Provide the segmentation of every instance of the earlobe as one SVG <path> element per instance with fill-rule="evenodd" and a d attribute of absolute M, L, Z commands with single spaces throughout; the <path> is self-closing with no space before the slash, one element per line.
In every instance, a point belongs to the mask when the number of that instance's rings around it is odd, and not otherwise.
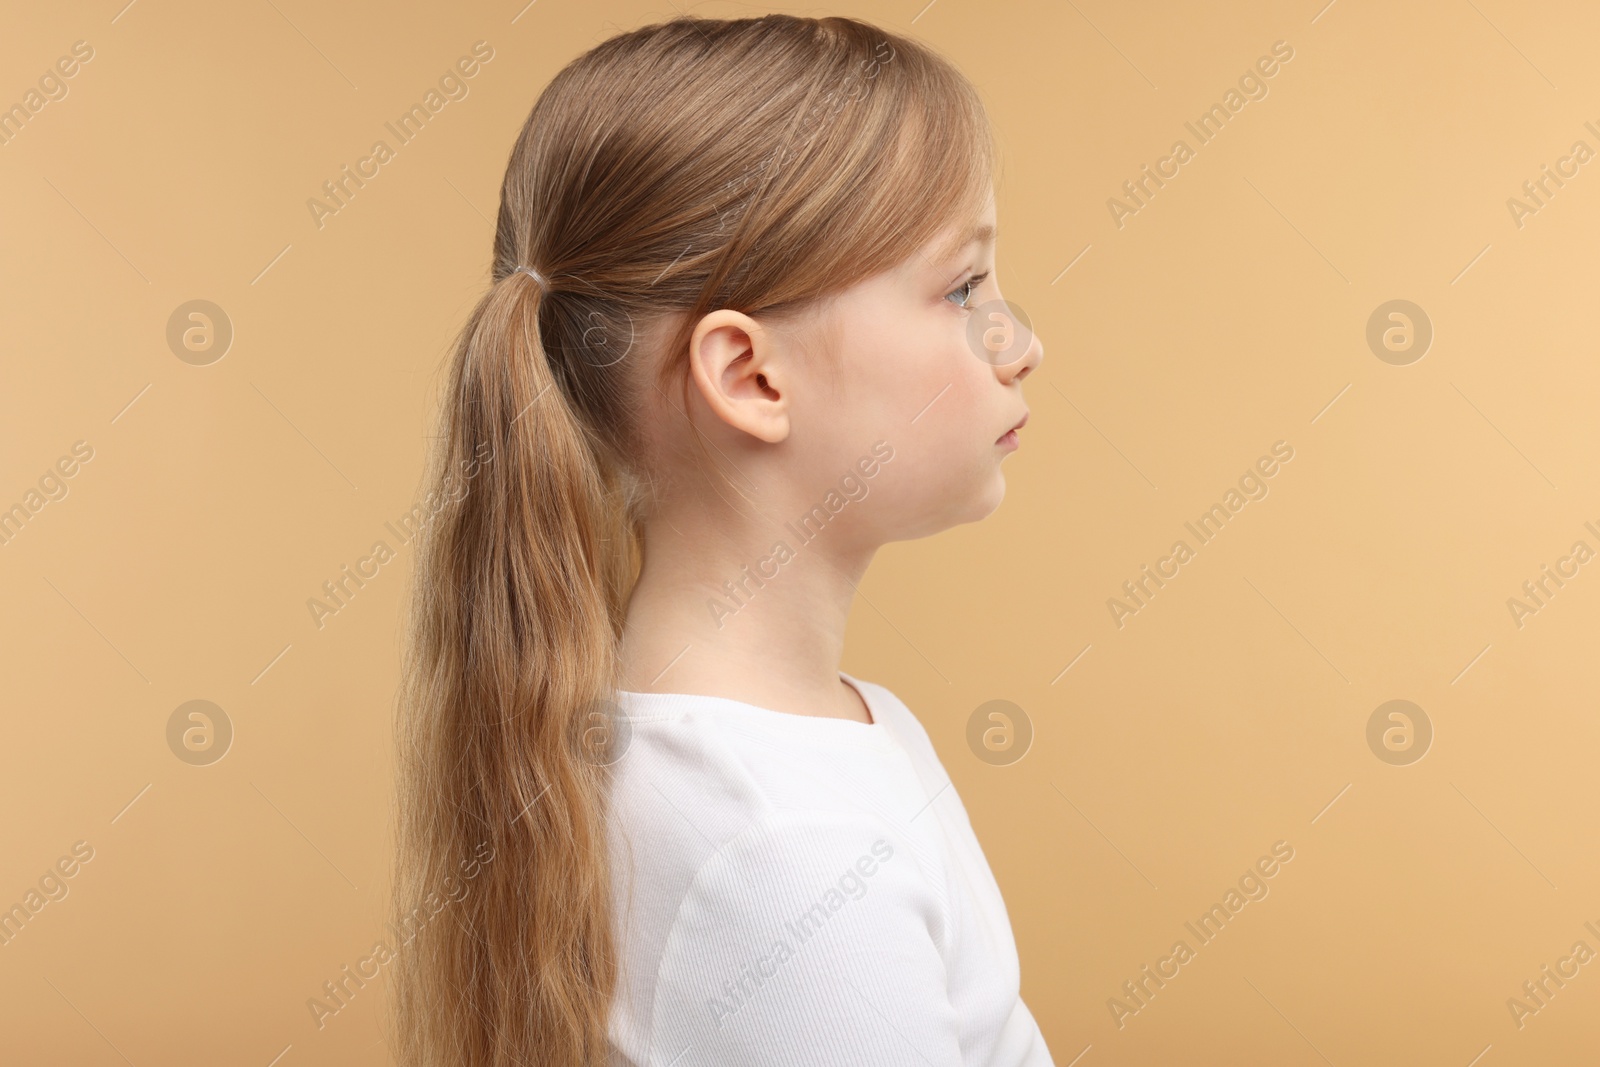
<path fill-rule="evenodd" d="M 715 415 L 727 425 L 767 443 L 776 443 L 788 437 L 789 421 L 785 357 L 775 336 L 747 315 L 724 308 L 704 316 L 690 337 L 689 370 L 693 383 Z"/>

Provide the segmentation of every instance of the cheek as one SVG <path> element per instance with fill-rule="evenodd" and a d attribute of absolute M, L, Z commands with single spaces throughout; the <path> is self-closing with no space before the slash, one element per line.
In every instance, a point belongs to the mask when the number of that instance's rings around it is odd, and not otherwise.
<path fill-rule="evenodd" d="M 982 475 L 992 466 L 987 427 L 995 415 L 983 405 L 982 380 L 975 381 L 971 368 L 959 364 L 953 373 L 949 371 L 924 383 L 918 410 L 927 405 L 915 419 L 901 424 L 909 466 L 917 467 L 920 475 L 930 487 L 943 486 L 948 489 Z"/>
<path fill-rule="evenodd" d="M 900 389 L 905 393 L 901 404 L 910 407 L 912 416 L 932 401 L 925 418 L 931 417 L 939 407 L 970 409 L 985 382 L 993 373 L 969 346 L 965 329 L 965 319 L 953 315 L 937 317 L 920 331 L 913 345 L 907 345 L 898 360 Z"/>
<path fill-rule="evenodd" d="M 837 390 L 827 400 L 837 406 L 839 413 L 852 412 L 881 433 L 892 432 L 901 437 L 920 430 L 962 385 L 948 349 L 948 338 L 929 337 L 927 330 L 900 329 L 892 331 L 880 328 L 855 332 L 842 353 L 843 365 Z"/>
<path fill-rule="evenodd" d="M 968 343 L 965 316 L 939 313 L 945 309 L 909 309 L 901 316 L 877 316 L 848 324 L 839 387 L 829 400 L 828 418 L 851 440 L 864 435 L 889 441 L 913 465 L 936 477 L 942 465 L 949 476 L 974 463 L 975 441 L 983 444 L 985 422 L 994 420 L 994 411 L 983 408 L 987 390 L 993 392 L 993 369 L 975 354 Z"/>
<path fill-rule="evenodd" d="M 925 536 L 956 524 L 978 520 L 995 508 L 1004 489 L 990 425 L 1000 417 L 992 402 L 994 372 L 968 349 L 961 338 L 947 333 L 914 351 L 903 351 L 904 361 L 884 359 L 870 375 L 851 382 L 870 391 L 859 406 L 848 393 L 838 398 L 839 448 L 884 441 L 893 451 L 892 458 L 881 463 L 872 481 L 873 521 L 887 539 Z"/>
<path fill-rule="evenodd" d="M 907 377 L 914 384 L 905 403 L 917 417 L 913 427 L 929 452 L 949 461 L 971 453 L 974 442 L 983 440 L 985 425 L 994 418 L 992 407 L 993 370 L 973 354 L 962 335 L 951 329 L 932 341 L 924 352 L 916 374 Z"/>

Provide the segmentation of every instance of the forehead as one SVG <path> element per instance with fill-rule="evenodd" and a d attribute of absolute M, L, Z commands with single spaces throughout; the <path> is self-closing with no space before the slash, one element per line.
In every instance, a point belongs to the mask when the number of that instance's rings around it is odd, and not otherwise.
<path fill-rule="evenodd" d="M 956 256 L 972 245 L 992 243 L 998 239 L 995 201 L 992 188 L 977 215 L 956 221 L 937 234 L 923 249 L 924 256 L 932 263 L 939 264 Z"/>
<path fill-rule="evenodd" d="M 991 211 L 986 218 L 969 227 L 948 231 L 929 244 L 930 258 L 936 263 L 940 263 L 958 255 L 971 245 L 992 243 L 998 238 L 998 230 Z"/>
<path fill-rule="evenodd" d="M 918 289 L 927 284 L 942 284 L 962 269 L 963 263 L 994 243 L 999 237 L 992 206 L 985 214 L 953 224 L 941 231 L 899 265 L 863 283 L 864 287 L 891 285 L 905 285 Z"/>

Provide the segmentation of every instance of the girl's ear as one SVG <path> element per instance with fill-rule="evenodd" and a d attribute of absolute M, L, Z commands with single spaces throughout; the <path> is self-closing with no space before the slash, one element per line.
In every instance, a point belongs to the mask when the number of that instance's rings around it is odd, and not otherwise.
<path fill-rule="evenodd" d="M 775 336 L 749 316 L 724 308 L 703 316 L 690 337 L 689 370 L 693 382 L 712 411 L 726 424 L 770 444 L 784 440 L 790 432 L 789 395 L 794 383 L 789 371 L 789 353 Z"/>

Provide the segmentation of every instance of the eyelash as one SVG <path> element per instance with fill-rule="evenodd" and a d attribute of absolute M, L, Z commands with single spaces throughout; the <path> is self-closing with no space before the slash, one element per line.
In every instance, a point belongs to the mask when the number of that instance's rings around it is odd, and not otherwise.
<path fill-rule="evenodd" d="M 946 299 L 958 292 L 965 290 L 964 299 L 970 299 L 973 291 L 981 282 L 989 276 L 989 271 L 972 276 L 954 290 L 946 295 Z M 956 306 L 966 309 L 968 305 L 959 302 Z"/>

